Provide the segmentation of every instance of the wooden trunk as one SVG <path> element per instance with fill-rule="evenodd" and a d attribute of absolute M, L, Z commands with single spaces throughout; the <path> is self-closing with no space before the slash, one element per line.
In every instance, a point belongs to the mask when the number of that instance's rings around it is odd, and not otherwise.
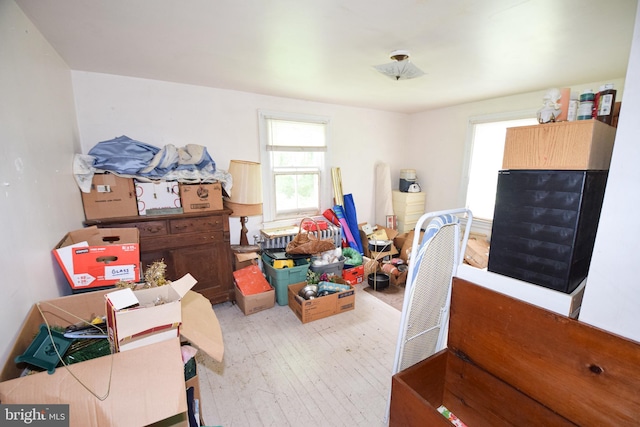
<path fill-rule="evenodd" d="M 640 419 L 640 398 L 638 392 L 640 381 L 640 344 L 577 321 L 537 307 L 454 277 L 448 347 L 433 356 L 394 375 L 392 382 L 390 426 L 452 426 L 436 409 L 442 404 L 470 427 L 493 426 L 637 426 Z"/>

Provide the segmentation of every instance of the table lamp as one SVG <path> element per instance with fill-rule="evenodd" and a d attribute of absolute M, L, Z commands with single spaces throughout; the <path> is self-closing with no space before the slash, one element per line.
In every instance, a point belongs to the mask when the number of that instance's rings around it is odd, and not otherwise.
<path fill-rule="evenodd" d="M 233 179 L 230 197 L 224 199 L 224 206 L 234 211 L 230 217 L 239 217 L 241 222 L 240 245 L 247 246 L 248 244 L 246 223 L 249 216 L 262 215 L 262 192 L 261 169 L 260 163 L 238 160 L 231 160 L 228 172 Z"/>

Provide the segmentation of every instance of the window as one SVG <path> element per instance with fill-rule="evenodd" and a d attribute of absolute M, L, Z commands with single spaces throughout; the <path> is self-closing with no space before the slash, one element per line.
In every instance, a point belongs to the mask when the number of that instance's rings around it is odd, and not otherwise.
<path fill-rule="evenodd" d="M 511 117 L 497 116 L 477 118 L 471 120 L 467 153 L 469 165 L 468 169 L 466 195 L 466 205 L 472 212 L 475 219 L 491 221 L 493 217 L 497 184 L 498 172 L 502 167 L 503 154 L 507 128 L 512 127 L 532 125 L 538 123 L 534 117 L 536 113 L 514 113 Z M 530 118 L 520 118 L 524 115 Z"/>
<path fill-rule="evenodd" d="M 327 204 L 325 187 L 329 187 L 326 170 L 327 160 L 329 119 L 324 117 L 264 112 L 259 112 L 260 128 L 261 152 L 263 167 L 263 185 L 265 193 L 263 212 L 265 222 L 309 216 L 320 215 L 322 206 Z"/>

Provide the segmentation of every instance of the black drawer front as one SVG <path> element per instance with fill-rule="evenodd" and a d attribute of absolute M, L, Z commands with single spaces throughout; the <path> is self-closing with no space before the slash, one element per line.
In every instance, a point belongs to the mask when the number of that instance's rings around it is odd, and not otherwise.
<path fill-rule="evenodd" d="M 499 172 L 499 179 L 506 176 L 511 177 L 502 183 L 502 188 L 506 194 L 516 191 L 517 197 L 525 200 L 530 197 L 525 194 L 537 191 L 553 193 L 581 193 L 585 185 L 586 179 L 593 180 L 598 175 L 606 175 L 608 171 L 567 170 L 568 171 L 552 170 L 503 170 Z"/>
<path fill-rule="evenodd" d="M 577 209 L 571 210 L 556 209 L 526 205 L 515 206 L 509 205 L 505 208 L 501 208 L 502 212 L 499 216 L 498 220 L 503 221 L 509 221 L 515 223 L 532 224 L 542 226 L 551 226 L 559 228 L 564 228 L 573 229 L 578 220 L 579 211 Z"/>
<path fill-rule="evenodd" d="M 511 221 L 508 219 L 498 219 L 494 216 L 493 228 L 498 227 L 496 235 L 492 234 L 492 239 L 501 238 L 506 238 L 509 236 L 515 236 L 519 238 L 528 239 L 564 245 L 572 246 L 575 239 L 575 228 L 555 226 L 529 222 L 523 222 Z"/>
<path fill-rule="evenodd" d="M 490 271 L 567 293 L 572 292 L 587 275 L 596 234 L 608 171 L 586 171 L 512 170 L 499 173 L 488 267 Z"/>
<path fill-rule="evenodd" d="M 537 240 L 513 236 L 507 237 L 498 235 L 494 237 L 492 243 L 498 248 L 509 248 L 509 252 L 516 254 L 526 254 L 541 259 L 546 259 L 557 262 L 566 263 L 571 262 L 574 254 L 572 245 L 560 244 L 542 240 Z M 504 256 L 509 256 L 506 252 Z"/>

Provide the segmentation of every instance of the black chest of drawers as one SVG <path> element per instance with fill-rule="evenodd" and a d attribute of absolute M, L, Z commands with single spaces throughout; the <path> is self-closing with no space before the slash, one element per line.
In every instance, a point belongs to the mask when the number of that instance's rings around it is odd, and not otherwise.
<path fill-rule="evenodd" d="M 608 171 L 594 170 L 504 170 L 499 173 L 488 267 L 490 271 L 566 293 L 570 293 L 587 277 L 603 200 Z"/>

